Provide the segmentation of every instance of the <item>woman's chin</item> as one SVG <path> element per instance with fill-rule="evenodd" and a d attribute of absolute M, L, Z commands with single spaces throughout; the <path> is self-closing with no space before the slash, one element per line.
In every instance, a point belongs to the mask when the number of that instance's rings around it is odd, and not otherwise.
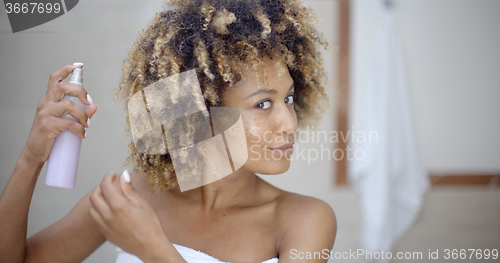
<path fill-rule="evenodd" d="M 290 167 L 291 162 L 290 159 L 284 158 L 278 160 L 258 161 L 247 161 L 243 167 L 255 173 L 261 174 L 264 175 L 274 175 L 283 173 L 287 171 Z"/>

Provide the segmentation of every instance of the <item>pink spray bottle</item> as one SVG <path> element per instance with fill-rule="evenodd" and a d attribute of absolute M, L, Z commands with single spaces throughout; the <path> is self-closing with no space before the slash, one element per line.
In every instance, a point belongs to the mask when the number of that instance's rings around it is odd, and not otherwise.
<path fill-rule="evenodd" d="M 72 189 L 75 187 L 80 153 L 82 139 L 80 138 L 74 133 L 68 130 L 65 130 L 60 133 L 56 139 L 49 155 L 46 177 L 45 184 L 49 186 Z M 83 69 L 75 68 L 72 74 L 69 82 L 83 86 Z M 67 95 L 61 100 L 70 100 L 87 111 L 87 106 L 80 101 L 78 97 Z M 77 119 L 73 118 L 70 114 L 67 114 L 60 117 L 64 118 L 68 118 L 73 120 L 79 122 Z M 81 63 L 74 63 L 74 65 L 84 65 Z"/>

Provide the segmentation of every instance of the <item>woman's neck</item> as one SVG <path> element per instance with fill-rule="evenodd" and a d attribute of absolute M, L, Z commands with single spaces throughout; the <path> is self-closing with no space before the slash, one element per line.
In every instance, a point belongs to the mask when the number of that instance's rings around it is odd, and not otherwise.
<path fill-rule="evenodd" d="M 175 195 L 185 199 L 199 207 L 203 213 L 210 213 L 217 210 L 233 207 L 250 205 L 254 198 L 259 179 L 254 173 L 241 169 L 215 182 L 190 190 L 181 193 L 180 190 L 177 186 L 174 191 Z"/>

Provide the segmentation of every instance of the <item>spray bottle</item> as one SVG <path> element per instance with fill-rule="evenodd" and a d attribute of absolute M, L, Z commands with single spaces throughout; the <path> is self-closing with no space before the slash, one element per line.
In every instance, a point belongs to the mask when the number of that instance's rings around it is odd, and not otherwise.
<path fill-rule="evenodd" d="M 80 153 L 82 139 L 68 129 L 60 133 L 56 139 L 49 155 L 46 177 L 45 184 L 49 186 L 72 189 L 75 187 Z M 72 73 L 69 82 L 83 86 L 83 69 L 75 68 Z M 80 101 L 78 97 L 67 95 L 61 101 L 70 100 L 87 111 L 87 106 Z M 78 122 L 80 122 L 69 114 L 60 116 L 63 118 L 68 118 Z M 73 65 L 83 65 L 83 63 L 74 63 Z"/>

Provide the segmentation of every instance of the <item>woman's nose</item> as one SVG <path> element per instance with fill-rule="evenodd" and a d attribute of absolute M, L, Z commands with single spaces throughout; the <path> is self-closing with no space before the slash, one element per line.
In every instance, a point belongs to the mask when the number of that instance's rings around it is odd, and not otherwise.
<path fill-rule="evenodd" d="M 293 107 L 289 107 L 285 104 L 283 103 L 278 106 L 278 111 L 276 116 L 276 120 L 275 133 L 280 134 L 286 133 L 288 134 L 293 133 L 296 131 L 297 125 L 297 119 L 295 111 Z"/>

